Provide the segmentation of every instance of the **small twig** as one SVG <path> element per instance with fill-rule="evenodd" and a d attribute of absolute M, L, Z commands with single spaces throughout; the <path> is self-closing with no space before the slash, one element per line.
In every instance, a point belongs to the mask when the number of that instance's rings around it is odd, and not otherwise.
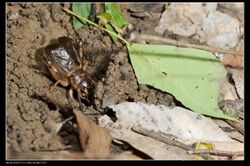
<path fill-rule="evenodd" d="M 243 156 L 244 154 L 244 152 L 242 151 L 230 151 L 214 150 L 216 149 L 210 150 L 205 149 L 197 150 L 196 150 L 189 146 L 183 143 L 176 141 L 174 136 L 168 135 L 164 133 L 160 132 L 149 131 L 149 130 L 142 128 L 138 126 L 134 127 L 133 126 L 132 130 L 143 135 L 153 138 L 169 145 L 171 145 L 179 147 L 185 150 L 187 150 L 188 153 L 193 154 L 208 154 L 222 156 L 231 156 L 229 157 L 236 156 Z"/>
<path fill-rule="evenodd" d="M 227 123 L 233 127 L 242 134 L 244 135 L 244 126 L 243 121 L 236 122 L 228 120 L 226 120 Z"/>
<path fill-rule="evenodd" d="M 230 51 L 218 49 L 207 46 L 195 44 L 186 43 L 171 39 L 169 39 L 152 35 L 144 34 L 139 34 L 135 32 L 131 33 L 131 39 L 129 40 L 135 41 L 133 40 L 141 41 L 139 40 L 151 41 L 155 41 L 165 43 L 171 45 L 173 45 L 179 47 L 183 47 L 194 48 L 204 50 L 210 51 L 215 53 L 215 52 L 227 54 L 230 54 L 243 56 L 243 53 L 239 52 Z"/>
<path fill-rule="evenodd" d="M 167 144 L 170 145 L 176 146 L 181 148 L 185 150 L 194 150 L 191 147 L 183 143 L 179 142 L 175 140 L 176 137 L 159 132 L 150 131 L 146 129 L 142 128 L 138 126 L 134 127 L 133 126 L 132 130 L 143 135 L 148 136 L 155 139 Z"/>
<path fill-rule="evenodd" d="M 66 9 L 68 8 L 63 8 L 64 11 L 72 15 L 81 20 L 83 20 L 92 25 L 104 31 L 109 33 L 110 34 L 114 35 L 115 36 L 121 40 L 127 45 L 130 46 L 130 43 L 125 40 L 124 38 L 117 34 L 105 28 L 104 28 L 101 26 L 83 17 L 78 15 L 70 10 Z"/>
<path fill-rule="evenodd" d="M 243 156 L 244 154 L 244 152 L 242 151 L 230 151 L 214 150 L 215 149 L 210 150 L 204 149 L 199 149 L 201 150 L 196 150 L 188 151 L 188 153 L 193 154 L 207 154 L 221 156 L 231 156 L 229 157 L 236 156 Z"/>

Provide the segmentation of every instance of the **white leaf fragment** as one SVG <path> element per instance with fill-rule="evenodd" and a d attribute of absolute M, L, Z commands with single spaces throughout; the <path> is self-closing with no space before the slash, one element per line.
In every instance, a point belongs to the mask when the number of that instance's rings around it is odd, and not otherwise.
<path fill-rule="evenodd" d="M 109 116 L 105 115 L 98 119 L 99 125 L 106 128 L 112 136 L 113 140 L 121 143 L 126 142 L 136 149 L 146 154 L 154 159 L 177 160 L 193 160 L 195 156 L 187 153 L 186 150 L 176 146 L 169 145 L 149 136 L 145 136 L 134 131 L 134 127 L 140 126 L 139 127 L 156 133 L 159 132 L 177 137 L 175 140 L 189 146 L 200 141 L 212 142 L 215 149 L 224 150 L 235 148 L 236 151 L 242 150 L 243 144 L 233 140 L 222 131 L 211 119 L 199 114 L 180 107 L 170 108 L 162 105 L 158 106 L 151 104 L 141 103 L 126 102 L 115 105 L 108 106 L 116 113 L 117 118 L 116 123 L 112 121 Z M 223 145 L 230 145 L 230 147 L 226 147 Z"/>
<path fill-rule="evenodd" d="M 99 118 L 99 125 L 106 128 L 112 136 L 113 140 L 116 141 L 120 141 L 120 140 L 128 143 L 134 148 L 146 154 L 152 158 L 154 159 L 175 160 L 191 160 L 193 156 L 187 155 L 186 151 L 174 146 L 168 145 L 164 143 L 149 137 L 139 134 L 128 129 L 125 129 L 124 126 L 116 122 L 117 123 L 111 123 L 112 120 L 107 116 L 105 115 Z"/>
<path fill-rule="evenodd" d="M 232 139 L 228 136 L 210 119 L 202 115 L 185 109 L 180 107 L 169 108 L 165 106 L 161 105 L 160 106 L 152 105 L 141 103 L 124 102 L 124 103 L 108 106 L 116 112 L 117 119 L 116 123 L 128 129 L 132 128 L 134 126 L 140 126 L 148 130 L 152 130 L 155 132 L 159 131 L 163 133 L 170 134 L 179 138 L 187 140 L 198 141 L 204 140 L 207 141 L 232 141 Z"/>

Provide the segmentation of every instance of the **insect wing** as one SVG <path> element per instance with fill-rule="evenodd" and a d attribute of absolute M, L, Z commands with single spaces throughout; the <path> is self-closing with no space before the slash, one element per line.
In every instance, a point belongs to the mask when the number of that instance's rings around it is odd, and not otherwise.
<path fill-rule="evenodd" d="M 75 64 L 79 66 L 81 64 L 81 60 L 76 49 L 75 48 L 73 43 L 71 39 L 66 37 L 60 37 L 59 39 L 58 37 L 58 42 L 60 46 L 62 46 L 65 50 L 70 56 L 74 62 Z"/>
<path fill-rule="evenodd" d="M 53 44 L 46 47 L 46 59 L 52 63 L 52 64 L 57 70 L 59 72 L 66 75 L 76 70 L 80 64 L 80 61 L 78 56 L 76 52 L 74 47 L 72 46 L 66 45 L 65 47 L 64 43 L 59 44 L 59 43 L 57 44 Z"/>

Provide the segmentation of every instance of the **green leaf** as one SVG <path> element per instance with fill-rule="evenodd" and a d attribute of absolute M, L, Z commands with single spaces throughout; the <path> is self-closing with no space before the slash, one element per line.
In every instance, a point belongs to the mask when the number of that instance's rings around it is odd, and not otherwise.
<path fill-rule="evenodd" d="M 105 26 L 106 28 L 107 29 L 115 33 L 116 33 L 115 30 L 112 25 L 110 25 L 112 18 L 112 16 L 108 13 L 104 12 L 102 13 L 97 16 L 99 19 L 99 25 L 101 26 Z M 113 35 L 110 33 L 109 34 L 114 42 L 115 41 L 117 40 L 117 37 Z"/>
<path fill-rule="evenodd" d="M 75 14 L 76 12 L 76 14 L 81 16 L 85 18 L 88 18 L 90 14 L 91 10 L 91 3 L 73 3 L 72 5 L 72 9 Z M 75 30 L 80 29 L 86 22 L 83 20 L 80 21 L 80 20 L 75 17 L 73 17 L 73 26 Z"/>
<path fill-rule="evenodd" d="M 106 29 L 107 29 L 111 31 L 115 32 L 114 28 L 109 24 L 107 24 L 105 25 Z M 118 38 L 110 33 L 109 34 L 113 41 L 116 41 L 117 39 Z"/>
<path fill-rule="evenodd" d="M 105 11 L 111 15 L 112 17 L 112 24 L 117 27 L 119 28 L 123 28 L 126 24 L 127 26 L 127 24 L 126 20 L 122 17 L 122 15 L 120 11 L 117 7 L 115 3 L 105 3 Z"/>
<path fill-rule="evenodd" d="M 120 29 L 123 28 L 127 23 L 122 16 L 120 12 L 115 3 L 105 3 L 105 12 L 102 13 L 97 16 L 99 19 L 99 24 L 104 26 L 109 30 L 115 33 L 117 32 L 120 33 L 124 30 Z M 114 42 L 115 41 L 117 40 L 117 37 L 109 33 L 109 34 Z"/>
<path fill-rule="evenodd" d="M 224 114 L 219 108 L 217 99 L 219 95 L 219 82 L 226 77 L 226 70 L 216 58 L 209 52 L 201 50 L 189 48 L 181 48 L 173 46 L 161 45 L 134 44 L 130 47 L 128 46 L 129 55 L 138 80 L 140 84 L 147 84 L 166 92 L 170 93 L 185 106 L 196 112 L 214 117 L 236 120 L 234 118 Z"/>
<path fill-rule="evenodd" d="M 100 14 L 96 17 L 99 18 L 99 24 L 104 25 L 108 24 L 110 21 L 111 23 L 112 17 L 109 13 L 104 12 Z"/>

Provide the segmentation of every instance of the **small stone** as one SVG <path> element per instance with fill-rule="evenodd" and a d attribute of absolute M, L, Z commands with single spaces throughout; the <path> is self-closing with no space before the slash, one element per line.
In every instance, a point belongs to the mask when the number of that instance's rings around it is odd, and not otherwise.
<path fill-rule="evenodd" d="M 18 19 L 20 15 L 19 14 L 18 12 L 13 12 L 15 13 L 10 13 L 8 17 L 9 20 L 13 20 Z"/>

